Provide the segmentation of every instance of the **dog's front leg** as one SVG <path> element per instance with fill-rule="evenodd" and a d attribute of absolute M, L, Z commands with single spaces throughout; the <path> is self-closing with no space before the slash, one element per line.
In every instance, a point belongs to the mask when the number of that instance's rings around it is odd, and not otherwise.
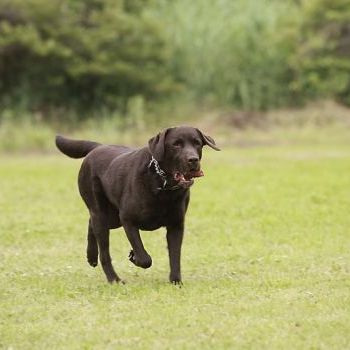
<path fill-rule="evenodd" d="M 132 224 L 123 222 L 123 226 L 126 233 L 128 239 L 132 247 L 129 256 L 129 260 L 137 266 L 145 269 L 151 267 L 152 263 L 152 259 L 145 249 L 142 242 L 138 228 Z"/>
<path fill-rule="evenodd" d="M 169 256 L 170 266 L 170 274 L 169 279 L 171 283 L 176 284 L 182 284 L 181 275 L 181 249 L 183 237 L 184 229 L 183 224 L 178 226 L 167 226 L 167 239 Z"/>

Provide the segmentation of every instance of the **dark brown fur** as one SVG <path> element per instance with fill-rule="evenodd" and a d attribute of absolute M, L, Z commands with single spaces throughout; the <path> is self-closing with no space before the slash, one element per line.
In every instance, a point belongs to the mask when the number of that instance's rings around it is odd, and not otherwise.
<path fill-rule="evenodd" d="M 203 134 L 200 130 L 189 127 L 177 127 L 167 129 L 150 139 L 148 147 L 133 149 L 124 146 L 104 145 L 89 141 L 70 140 L 61 136 L 56 136 L 56 145 L 62 152 L 71 157 L 78 158 L 85 157 L 79 173 L 79 188 L 81 196 L 86 204 L 90 214 L 88 229 L 87 259 L 90 265 L 94 267 L 98 264 L 98 252 L 102 266 L 109 283 L 122 281 L 113 268 L 109 251 L 109 230 L 123 226 L 132 248 L 129 258 L 135 265 L 144 268 L 149 268 L 152 264 L 152 259 L 145 249 L 140 236 L 139 230 L 153 230 L 166 226 L 170 265 L 170 282 L 177 284 L 181 282 L 180 255 L 184 229 L 184 220 L 190 197 L 189 186 L 193 183 L 185 182 L 180 184 L 174 177 L 174 172 L 186 174 L 200 170 L 200 161 L 202 154 L 202 148 L 205 144 L 219 151 L 213 139 Z M 152 156 L 157 160 L 162 170 L 166 173 L 166 177 L 161 177 L 153 166 L 149 166 Z"/>

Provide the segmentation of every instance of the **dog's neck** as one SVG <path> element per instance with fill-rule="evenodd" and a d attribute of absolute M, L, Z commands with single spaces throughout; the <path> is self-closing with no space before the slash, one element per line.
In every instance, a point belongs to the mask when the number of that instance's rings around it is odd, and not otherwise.
<path fill-rule="evenodd" d="M 153 155 L 151 155 L 151 159 L 148 165 L 148 169 L 153 170 L 158 176 L 161 180 L 162 181 L 162 185 L 158 187 L 157 186 L 157 190 L 164 191 L 170 190 L 171 191 L 176 190 L 181 188 L 181 186 L 177 185 L 172 186 L 168 186 L 167 174 L 166 173 L 160 166 L 158 161 L 155 159 Z"/>

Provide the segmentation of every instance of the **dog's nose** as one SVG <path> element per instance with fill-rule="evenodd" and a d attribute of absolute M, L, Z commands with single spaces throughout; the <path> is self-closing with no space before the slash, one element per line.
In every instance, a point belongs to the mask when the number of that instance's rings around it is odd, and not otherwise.
<path fill-rule="evenodd" d="M 199 161 L 199 158 L 197 157 L 190 157 L 188 160 L 189 164 L 192 165 L 197 165 Z"/>

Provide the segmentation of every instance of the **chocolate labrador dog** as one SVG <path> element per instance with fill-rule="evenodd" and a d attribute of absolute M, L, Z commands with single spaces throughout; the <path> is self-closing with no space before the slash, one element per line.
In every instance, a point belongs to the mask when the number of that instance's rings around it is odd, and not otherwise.
<path fill-rule="evenodd" d="M 194 178 L 203 176 L 200 164 L 203 146 L 207 145 L 214 149 L 219 150 L 212 138 L 203 134 L 199 129 L 182 126 L 166 129 L 148 141 L 148 147 L 133 149 L 124 146 L 110 145 L 104 145 L 91 141 L 73 140 L 60 136 L 56 136 L 56 144 L 59 150 L 70 157 L 75 158 L 85 157 L 80 170 L 78 179 L 79 191 L 90 213 L 87 238 L 87 259 L 90 265 L 94 267 L 98 265 L 98 252 L 102 267 L 109 283 L 122 282 L 112 266 L 109 250 L 109 230 L 123 226 L 132 248 L 129 255 L 130 261 L 138 267 L 149 268 L 152 264 L 152 259 L 143 246 L 139 230 L 154 230 L 164 226 L 167 230 L 167 237 L 170 265 L 170 283 L 181 284 L 181 278 L 180 259 L 184 228 L 184 218 L 189 203 L 190 193 L 189 188 L 194 184 Z"/>

